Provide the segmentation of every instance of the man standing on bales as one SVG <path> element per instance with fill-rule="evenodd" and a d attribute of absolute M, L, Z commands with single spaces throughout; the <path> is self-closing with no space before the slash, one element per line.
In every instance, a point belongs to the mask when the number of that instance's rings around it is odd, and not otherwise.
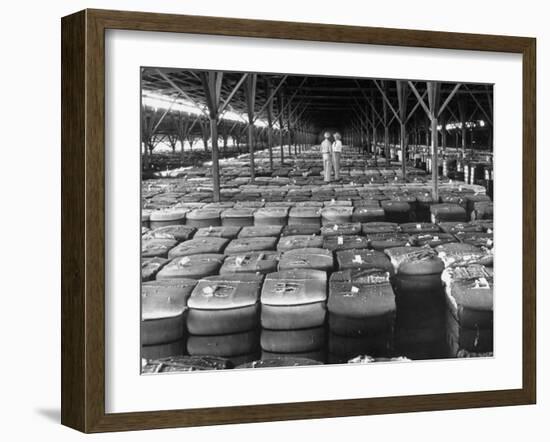
<path fill-rule="evenodd" d="M 335 140 L 332 145 L 332 156 L 334 171 L 334 180 L 340 180 L 340 159 L 342 150 L 342 146 L 341 135 L 337 132 L 333 134 Z"/>
<path fill-rule="evenodd" d="M 324 176 L 324 182 L 331 182 L 332 162 L 332 144 L 330 140 L 331 134 L 328 132 L 324 132 L 324 139 L 321 144 L 321 151 L 323 160 Z"/>

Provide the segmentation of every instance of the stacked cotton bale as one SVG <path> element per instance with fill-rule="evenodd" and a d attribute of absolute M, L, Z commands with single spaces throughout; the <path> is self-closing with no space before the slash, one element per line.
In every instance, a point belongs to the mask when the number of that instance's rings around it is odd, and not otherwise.
<path fill-rule="evenodd" d="M 301 269 L 284 270 L 266 275 L 261 294 L 261 323 L 262 327 L 261 342 L 262 350 L 267 357 L 289 354 L 310 359 L 319 359 L 324 360 L 325 335 L 326 297 L 327 273 L 321 270 Z"/>
<path fill-rule="evenodd" d="M 260 309 L 259 300 L 263 276 L 249 273 L 241 273 L 207 277 L 200 279 L 191 294 L 188 303 L 189 311 L 187 321 L 189 336 L 187 343 L 187 353 L 193 356 L 217 356 L 227 358 L 235 365 L 254 360 L 258 358 L 259 320 Z"/>
<path fill-rule="evenodd" d="M 389 272 L 373 267 L 365 269 L 360 268 L 344 270 L 333 273 L 330 279 L 329 294 L 327 307 L 329 312 L 329 359 L 333 362 L 344 362 L 362 354 L 377 355 L 386 355 L 392 352 L 396 311 L 395 296 L 391 285 Z"/>
<path fill-rule="evenodd" d="M 473 353 L 489 353 L 493 351 L 493 272 L 491 268 L 478 264 L 465 265 L 467 266 L 450 267 L 445 270 L 443 278 L 447 300 L 447 337 L 450 357 L 457 357 L 459 353 L 465 351 Z"/>
<path fill-rule="evenodd" d="M 145 359 L 155 359 L 185 354 L 186 338 L 186 318 L 189 297 L 197 281 L 186 279 L 179 279 L 177 280 L 151 281 L 142 284 L 141 303 L 142 316 L 140 329 L 141 339 L 141 356 Z"/>

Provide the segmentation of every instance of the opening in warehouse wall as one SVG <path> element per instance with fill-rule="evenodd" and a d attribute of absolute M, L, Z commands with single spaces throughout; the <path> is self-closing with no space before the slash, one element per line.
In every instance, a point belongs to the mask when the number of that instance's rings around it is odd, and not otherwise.
<path fill-rule="evenodd" d="M 277 73 L 234 72 L 145 67 L 141 71 L 141 162 L 142 172 L 141 352 L 143 373 L 335 364 L 493 356 L 493 85 L 440 82 L 430 79 L 386 79 L 289 75 Z"/>

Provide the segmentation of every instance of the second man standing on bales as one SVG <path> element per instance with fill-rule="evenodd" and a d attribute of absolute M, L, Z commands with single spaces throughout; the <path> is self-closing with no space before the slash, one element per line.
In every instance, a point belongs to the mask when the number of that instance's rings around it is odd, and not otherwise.
<path fill-rule="evenodd" d="M 334 179 L 339 181 L 340 177 L 340 160 L 342 149 L 342 145 L 341 136 L 337 131 L 334 135 L 335 140 L 332 144 L 332 160 L 334 171 Z"/>
<path fill-rule="evenodd" d="M 324 138 L 321 144 L 321 151 L 323 160 L 324 176 L 324 182 L 331 182 L 332 162 L 332 144 L 330 140 L 331 135 L 328 131 L 324 133 Z"/>

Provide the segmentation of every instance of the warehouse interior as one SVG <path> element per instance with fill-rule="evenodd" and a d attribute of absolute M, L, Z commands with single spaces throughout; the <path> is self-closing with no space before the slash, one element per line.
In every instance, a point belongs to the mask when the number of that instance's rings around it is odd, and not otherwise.
<path fill-rule="evenodd" d="M 493 356 L 493 86 L 489 84 L 454 83 L 420 80 L 359 78 L 214 71 L 145 67 L 141 71 L 142 259 L 142 374 L 232 368 L 254 368 Z M 330 146 L 339 134 L 343 145 L 337 161 L 334 152 L 323 158 L 322 145 L 326 137 Z"/>

